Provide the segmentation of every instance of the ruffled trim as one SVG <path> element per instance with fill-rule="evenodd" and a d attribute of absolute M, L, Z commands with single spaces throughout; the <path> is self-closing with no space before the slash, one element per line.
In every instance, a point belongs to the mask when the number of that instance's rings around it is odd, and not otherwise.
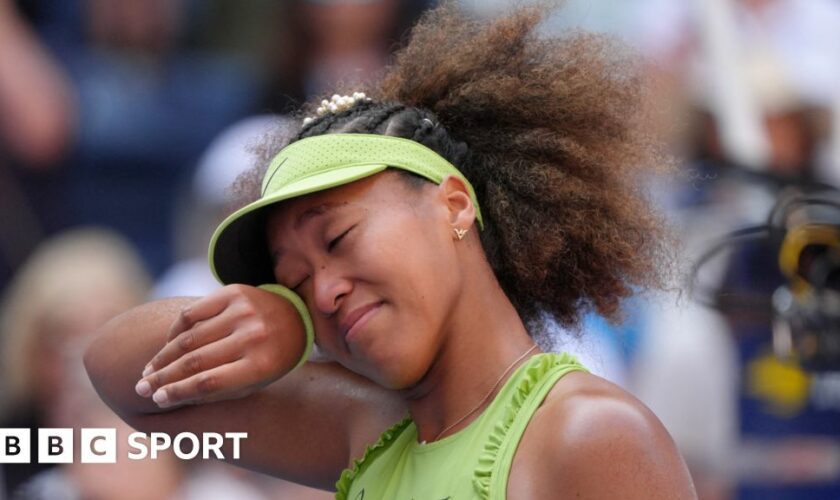
<path fill-rule="evenodd" d="M 474 471 L 473 486 L 479 497 L 484 500 L 489 500 L 493 471 L 501 448 L 506 439 L 507 435 L 517 416 L 536 385 L 540 383 L 548 372 L 560 365 L 580 365 L 575 357 L 566 353 L 560 354 L 549 354 L 536 355 L 531 364 L 527 366 L 510 399 L 504 412 L 504 417 L 497 422 L 490 434 L 482 452 L 479 457 L 478 465 Z"/>
<path fill-rule="evenodd" d="M 349 494 L 350 488 L 356 478 L 362 473 L 364 468 L 370 463 L 390 445 L 412 421 L 410 417 L 407 417 L 402 420 L 383 432 L 376 443 L 367 447 L 361 459 L 356 459 L 350 468 L 345 469 L 336 483 L 336 500 L 346 500 Z"/>

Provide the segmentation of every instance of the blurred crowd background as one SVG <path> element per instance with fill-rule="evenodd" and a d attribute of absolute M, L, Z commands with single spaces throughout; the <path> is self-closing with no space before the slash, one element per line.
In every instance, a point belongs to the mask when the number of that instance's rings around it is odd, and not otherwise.
<path fill-rule="evenodd" d="M 336 82 L 365 81 L 381 69 L 415 20 L 435 0 L 0 0 L 0 427 L 116 427 L 121 434 L 129 430 L 96 398 L 80 363 L 81 350 L 96 328 L 113 315 L 153 297 L 205 294 L 216 286 L 204 259 L 210 233 L 229 203 L 227 186 L 253 162 L 250 151 L 268 133 L 283 133 L 297 104 L 330 90 Z M 578 354 L 589 367 L 637 395 L 660 416 L 684 453 L 702 499 L 840 499 L 840 362 L 840 309 L 830 294 L 838 288 L 833 271 L 840 268 L 840 211 L 835 191 L 840 175 L 840 0 L 569 0 L 542 28 L 553 36 L 581 29 L 614 35 L 639 53 L 657 102 L 656 127 L 676 161 L 674 174 L 650 181 L 650 194 L 661 204 L 676 231 L 684 274 L 670 293 L 640 295 L 628 305 L 624 324 L 612 325 L 593 315 L 579 334 L 559 331 L 549 342 Z M 0 498 L 83 499 L 139 498 L 217 499 L 332 498 L 328 495 L 217 463 L 185 462 L 168 455 L 161 460 L 61 466 L 38 464 L 0 466 Z M 725 250 L 704 258 L 720 236 L 739 228 L 764 224 L 774 206 L 800 195 L 828 199 L 817 212 L 808 207 L 786 219 L 817 223 L 821 232 L 805 231 L 806 243 L 768 238 L 731 239 Z M 800 279 L 779 264 L 779 253 L 800 251 L 816 238 L 819 251 L 793 268 L 816 261 L 824 279 Z M 508 0 L 460 0 L 473 16 L 494 16 L 510 7 Z M 782 321 L 793 303 L 820 324 L 806 335 Z"/>

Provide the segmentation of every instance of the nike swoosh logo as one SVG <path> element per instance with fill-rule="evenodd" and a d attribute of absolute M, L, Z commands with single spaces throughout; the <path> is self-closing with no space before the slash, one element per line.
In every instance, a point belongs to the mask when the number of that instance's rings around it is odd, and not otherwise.
<path fill-rule="evenodd" d="M 288 158 L 289 157 L 286 157 L 280 162 L 274 170 L 271 175 L 265 183 L 265 188 L 267 190 L 269 186 L 271 181 L 277 172 L 279 171 L 281 166 L 285 163 Z M 265 190 L 261 193 L 261 197 L 265 195 Z"/>

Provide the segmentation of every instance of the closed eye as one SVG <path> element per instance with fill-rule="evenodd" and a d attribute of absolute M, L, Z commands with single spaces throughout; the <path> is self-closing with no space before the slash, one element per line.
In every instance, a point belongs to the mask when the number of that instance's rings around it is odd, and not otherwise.
<path fill-rule="evenodd" d="M 354 224 L 342 233 L 328 242 L 327 247 L 327 251 L 331 252 L 338 246 L 342 239 L 356 227 Z M 310 276 L 306 276 L 295 285 L 288 288 L 295 292 L 299 294 L 299 290 L 306 282 Z"/>
<path fill-rule="evenodd" d="M 303 285 L 309 277 L 308 276 L 302 280 L 296 285 L 290 288 L 293 291 L 297 293 L 299 293 L 299 288 L 303 286 Z"/>
<path fill-rule="evenodd" d="M 352 230 L 357 226 L 354 225 L 329 242 L 327 248 L 328 252 L 333 251 L 343 238 Z"/>

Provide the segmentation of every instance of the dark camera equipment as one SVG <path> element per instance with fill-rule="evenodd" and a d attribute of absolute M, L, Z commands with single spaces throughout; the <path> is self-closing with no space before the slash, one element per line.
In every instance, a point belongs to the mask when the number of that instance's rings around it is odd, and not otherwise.
<path fill-rule="evenodd" d="M 832 189 L 806 194 L 798 190 L 784 190 L 769 215 L 766 224 L 744 228 L 729 233 L 713 244 L 701 255 L 694 266 L 692 274 L 692 291 L 694 299 L 733 317 L 746 316 L 768 321 L 772 327 L 772 343 L 776 356 L 783 359 L 794 359 L 806 369 L 814 371 L 840 370 L 840 191 Z M 746 293 L 720 286 L 714 288 L 700 284 L 700 269 L 724 250 L 735 249 L 747 243 L 760 243 L 773 250 L 783 283 L 768 293 Z"/>

